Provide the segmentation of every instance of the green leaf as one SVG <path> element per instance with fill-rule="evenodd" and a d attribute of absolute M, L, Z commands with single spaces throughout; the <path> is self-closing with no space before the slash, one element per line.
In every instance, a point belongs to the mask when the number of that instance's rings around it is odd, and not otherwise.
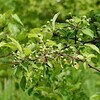
<path fill-rule="evenodd" d="M 20 64 L 21 66 L 26 72 L 28 71 L 28 68 L 27 68 L 27 63 L 26 64 L 24 63 L 24 64 Z M 25 65 L 24 65 L 25 64 Z"/>
<path fill-rule="evenodd" d="M 18 28 L 15 24 L 9 23 L 8 26 L 10 33 L 14 34 L 12 35 L 17 35 L 18 32 L 19 34 L 20 30 Z"/>
<path fill-rule="evenodd" d="M 49 39 L 51 39 L 53 34 L 49 32 L 45 32 L 43 38 L 44 42 L 45 41 Z"/>
<path fill-rule="evenodd" d="M 31 50 L 34 48 L 35 48 L 36 44 L 32 43 L 33 44 L 30 44 L 26 47 Z"/>
<path fill-rule="evenodd" d="M 77 55 L 77 58 L 81 59 L 79 60 L 84 60 L 84 56 L 80 55 Z"/>
<path fill-rule="evenodd" d="M 100 27 L 100 23 L 98 22 L 94 22 L 94 26 L 95 24 L 99 29 Z"/>
<path fill-rule="evenodd" d="M 28 38 L 34 38 L 32 37 L 38 38 L 38 34 L 30 33 L 29 35 L 28 33 Z"/>
<path fill-rule="evenodd" d="M 14 14 L 13 13 L 12 18 L 23 26 L 23 24 L 20 19 L 17 15 L 18 14 Z"/>
<path fill-rule="evenodd" d="M 8 47 L 14 51 L 17 49 L 14 44 L 13 45 L 10 41 L 8 44 L 7 42 L 4 46 Z"/>
<path fill-rule="evenodd" d="M 11 41 L 12 39 L 13 44 L 17 47 L 20 52 L 22 53 L 22 48 L 18 41 L 17 41 L 13 38 L 9 36 L 8 37 Z"/>
<path fill-rule="evenodd" d="M 0 42 L 0 47 L 4 46 L 6 43 L 4 42 Z"/>
<path fill-rule="evenodd" d="M 60 63 L 56 62 L 54 62 L 54 67 L 55 67 L 52 73 L 52 77 L 55 77 L 60 74 L 60 73 L 62 69 Z"/>
<path fill-rule="evenodd" d="M 59 50 L 61 50 L 63 48 L 61 43 L 60 43 L 57 45 Z"/>
<path fill-rule="evenodd" d="M 99 92 L 95 94 L 90 97 L 90 100 L 100 100 L 100 92 Z"/>
<path fill-rule="evenodd" d="M 58 17 L 60 13 L 58 13 L 54 15 L 52 23 L 53 29 L 54 31 L 55 29 L 55 23 L 57 19 L 57 17 Z"/>
<path fill-rule="evenodd" d="M 9 47 L 11 49 L 15 51 L 16 49 L 16 48 L 13 44 L 9 42 L 10 43 L 1 42 L 0 45 L 0 47 L 5 46 L 5 47 Z"/>
<path fill-rule="evenodd" d="M 88 44 L 90 43 L 84 45 L 87 46 L 99 53 L 100 53 L 99 49 L 96 45 L 92 44 Z"/>
<path fill-rule="evenodd" d="M 57 45 L 55 41 L 49 40 L 48 41 L 46 44 L 48 46 L 56 46 Z"/>
<path fill-rule="evenodd" d="M 28 95 L 32 95 L 31 94 L 33 90 L 33 87 L 28 90 Z"/>
<path fill-rule="evenodd" d="M 90 54 L 86 56 L 86 61 L 93 66 L 95 66 L 95 63 L 93 63 L 92 58 L 96 58 L 98 57 L 94 54 Z"/>
<path fill-rule="evenodd" d="M 86 70 L 88 66 L 87 62 L 84 62 L 83 65 L 84 69 Z"/>
<path fill-rule="evenodd" d="M 88 28 L 86 28 L 82 30 L 83 33 L 91 37 L 92 39 L 94 36 L 94 35 L 93 31 Z"/>
<path fill-rule="evenodd" d="M 40 29 L 41 31 L 41 28 L 33 28 L 30 32 L 30 33 L 37 34 L 41 33 Z"/>
<path fill-rule="evenodd" d="M 26 78 L 27 77 L 23 76 L 20 82 L 20 87 L 21 87 L 23 91 L 25 91 L 26 83 Z"/>
<path fill-rule="evenodd" d="M 30 55 L 32 51 L 28 48 L 24 48 L 24 53 L 26 56 Z"/>

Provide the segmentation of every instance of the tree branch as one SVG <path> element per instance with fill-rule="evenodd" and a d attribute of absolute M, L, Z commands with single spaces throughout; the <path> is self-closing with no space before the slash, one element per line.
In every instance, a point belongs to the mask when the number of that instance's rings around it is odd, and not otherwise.
<path fill-rule="evenodd" d="M 77 30 L 75 28 L 75 45 L 77 41 Z"/>
<path fill-rule="evenodd" d="M 89 68 L 93 69 L 99 72 L 100 72 L 100 69 L 98 69 L 94 67 L 89 64 L 88 63 Z"/>
<path fill-rule="evenodd" d="M 78 58 L 76 58 L 68 54 L 57 53 L 61 56 L 68 57 L 70 57 L 73 61 L 74 59 L 79 61 L 83 62 L 87 61 L 85 60 L 86 59 L 82 60 Z M 89 68 L 93 69 L 99 72 L 100 72 L 100 69 L 98 69 L 94 67 L 89 64 L 88 63 Z"/>
<path fill-rule="evenodd" d="M 87 42 L 81 41 L 83 44 L 90 43 L 94 44 L 99 43 L 100 43 L 100 38 L 95 38 L 94 40 L 86 41 Z"/>

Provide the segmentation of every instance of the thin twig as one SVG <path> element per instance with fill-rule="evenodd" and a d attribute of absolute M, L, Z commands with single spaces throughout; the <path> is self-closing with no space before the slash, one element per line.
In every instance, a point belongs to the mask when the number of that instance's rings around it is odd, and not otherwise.
<path fill-rule="evenodd" d="M 95 38 L 94 40 L 86 41 L 87 42 L 81 41 L 83 44 L 90 43 L 94 44 L 99 43 L 100 43 L 100 38 Z"/>
<path fill-rule="evenodd" d="M 89 68 L 93 69 L 99 72 L 100 72 L 100 69 L 98 69 L 94 67 L 89 64 L 88 63 Z"/>
<path fill-rule="evenodd" d="M 77 41 L 77 30 L 75 28 L 75 45 Z"/>
<path fill-rule="evenodd" d="M 86 59 L 82 60 L 78 58 L 76 58 L 68 54 L 57 53 L 61 56 L 68 57 L 69 57 L 73 60 L 77 60 L 83 62 L 87 61 L 85 60 Z M 89 68 L 93 69 L 99 72 L 100 72 L 100 69 L 98 69 L 94 67 L 89 64 L 88 63 Z"/>

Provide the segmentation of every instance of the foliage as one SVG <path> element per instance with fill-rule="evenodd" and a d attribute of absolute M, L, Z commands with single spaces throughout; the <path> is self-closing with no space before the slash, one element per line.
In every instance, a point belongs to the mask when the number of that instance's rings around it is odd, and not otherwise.
<path fill-rule="evenodd" d="M 0 100 L 32 100 L 33 97 L 32 96 L 28 96 L 28 94 L 23 92 L 18 85 L 19 84 L 11 79 L 7 80 L 5 78 L 4 85 L 3 87 L 1 83 L 0 86 Z"/>
<path fill-rule="evenodd" d="M 48 3 L 47 0 L 0 0 L 0 4 L 1 4 L 0 8 L 0 12 L 3 13 L 6 11 L 11 10 L 18 14 L 23 22 L 25 26 L 29 27 L 27 28 L 33 27 L 31 28 L 35 27 L 40 26 L 46 23 L 46 21 L 50 20 L 54 15 L 55 13 L 60 12 L 61 14 L 58 19 L 59 22 L 64 22 L 66 18 L 70 18 L 71 15 L 77 15 L 75 16 L 86 15 L 89 11 L 94 10 L 100 10 L 100 1 L 98 0 L 48 0 Z M 39 24 L 36 24 L 37 23 Z"/>
<path fill-rule="evenodd" d="M 4 78 L 14 78 L 14 77 L 19 81 L 17 81 L 22 89 L 22 90 L 26 92 L 34 98 L 34 100 L 90 100 L 99 100 L 100 98 L 99 93 L 100 95 L 100 81 L 98 80 L 100 77 L 100 73 L 99 67 L 100 63 L 100 35 L 99 37 L 100 31 L 100 12 L 93 13 L 95 12 L 91 11 L 88 17 L 84 16 L 81 17 L 73 16 L 62 23 L 58 23 L 56 22 L 57 18 L 59 15 L 59 13 L 56 14 L 51 21 L 48 21 L 47 25 L 45 25 L 40 28 L 35 28 L 28 30 L 27 30 L 17 14 L 11 14 L 13 13 L 9 11 L 3 14 L 0 14 L 0 67 L 0 75 L 2 84 L 4 84 Z"/>

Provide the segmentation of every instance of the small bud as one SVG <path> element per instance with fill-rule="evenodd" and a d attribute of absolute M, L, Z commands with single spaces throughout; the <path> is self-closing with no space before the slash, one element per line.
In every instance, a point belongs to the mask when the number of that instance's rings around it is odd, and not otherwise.
<path fill-rule="evenodd" d="M 61 50 L 61 52 L 64 52 L 64 50 Z"/>
<path fill-rule="evenodd" d="M 40 29 L 40 32 L 44 31 L 42 30 L 44 29 Z"/>
<path fill-rule="evenodd" d="M 86 19 L 86 16 L 83 16 L 84 19 Z"/>
<path fill-rule="evenodd" d="M 52 46 L 49 47 L 52 48 Z"/>
<path fill-rule="evenodd" d="M 74 22 L 74 19 L 70 19 L 71 22 Z"/>
<path fill-rule="evenodd" d="M 68 48 L 67 48 L 64 50 L 68 51 Z"/>
<path fill-rule="evenodd" d="M 46 28 L 47 26 L 48 25 L 44 25 L 43 28 Z"/>
<path fill-rule="evenodd" d="M 67 27 L 68 30 L 71 30 L 71 27 Z"/>
<path fill-rule="evenodd" d="M 51 23 L 49 22 L 51 21 L 47 21 L 47 24 Z"/>
<path fill-rule="evenodd" d="M 88 19 L 85 21 L 89 22 L 91 20 Z"/>
<path fill-rule="evenodd" d="M 39 57 L 37 54 L 36 57 Z"/>
<path fill-rule="evenodd" d="M 38 34 L 38 37 L 41 37 L 41 34 Z"/>
<path fill-rule="evenodd" d="M 49 20 L 52 22 L 53 20 L 54 19 Z"/>
<path fill-rule="evenodd" d="M 32 59 L 31 55 L 30 57 L 29 55 L 29 59 Z"/>
<path fill-rule="evenodd" d="M 68 47 L 71 49 L 73 49 L 73 46 Z"/>
<path fill-rule="evenodd" d="M 40 46 L 40 50 L 41 49 L 44 47 Z"/>
<path fill-rule="evenodd" d="M 68 18 L 66 21 L 67 22 L 69 22 Z"/>
<path fill-rule="evenodd" d="M 64 59 L 65 62 L 68 60 Z"/>
<path fill-rule="evenodd" d="M 82 41 L 82 39 L 80 38 L 77 39 L 80 41 Z"/>
<path fill-rule="evenodd" d="M 91 24 L 87 23 L 88 26 Z"/>
<path fill-rule="evenodd" d="M 98 27 L 97 30 L 100 30 Z"/>
<path fill-rule="evenodd" d="M 46 42 L 49 42 L 49 40 L 46 40 Z"/>
<path fill-rule="evenodd" d="M 64 58 L 62 55 L 61 58 Z"/>
<path fill-rule="evenodd" d="M 80 32 L 80 36 L 83 36 L 82 32 L 81 34 Z"/>
<path fill-rule="evenodd" d="M 59 29 L 62 30 L 62 28 Z"/>

